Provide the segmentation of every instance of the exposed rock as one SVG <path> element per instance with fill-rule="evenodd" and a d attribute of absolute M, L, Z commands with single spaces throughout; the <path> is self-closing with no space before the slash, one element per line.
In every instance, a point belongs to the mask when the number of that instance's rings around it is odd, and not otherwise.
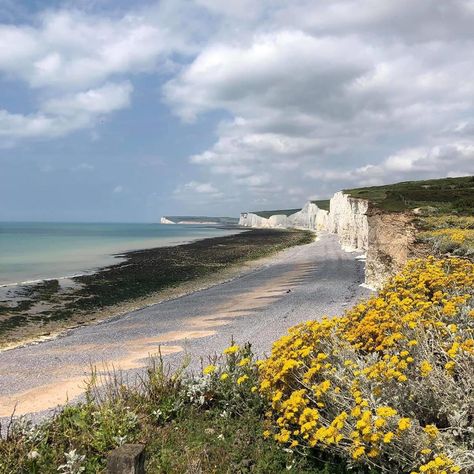
<path fill-rule="evenodd" d="M 315 203 L 308 201 L 302 209 L 302 210 L 287 217 L 291 227 L 308 229 L 315 230 L 327 230 L 329 214 L 329 212 L 318 207 Z"/>
<path fill-rule="evenodd" d="M 381 287 L 387 278 L 399 271 L 409 259 L 418 256 L 422 251 L 420 247 L 415 244 L 416 238 L 416 229 L 413 223 L 414 213 L 390 213 L 377 209 L 367 200 L 352 197 L 342 192 L 338 192 L 330 199 L 330 212 L 320 209 L 314 202 L 307 202 L 302 210 L 288 216 L 284 215 L 274 215 L 268 218 L 262 217 L 254 213 L 242 213 L 239 222 L 241 226 L 268 228 L 302 228 L 320 231 L 327 231 L 338 235 L 343 248 L 348 251 L 362 250 L 367 252 L 366 267 L 366 285 L 376 289 Z"/>
<path fill-rule="evenodd" d="M 249 212 L 241 213 L 239 221 L 239 225 L 247 227 L 266 228 L 297 228 L 315 230 L 327 230 L 329 212 L 321 209 L 315 204 L 309 201 L 305 205 L 302 210 L 288 216 L 284 214 L 276 214 L 266 218 L 262 217 L 257 214 Z"/>
<path fill-rule="evenodd" d="M 368 231 L 367 212 L 369 205 L 367 200 L 353 198 L 342 192 L 338 192 L 330 199 L 330 207 L 328 231 L 339 235 L 342 247 L 347 251 L 364 250 L 368 250 Z"/>
<path fill-rule="evenodd" d="M 160 222 L 162 224 L 174 224 L 176 223 L 170 220 L 165 217 L 161 217 Z"/>
<path fill-rule="evenodd" d="M 365 275 L 365 280 L 366 284 L 373 288 L 379 289 L 388 278 L 401 270 L 408 259 L 418 256 L 418 249 L 415 243 L 416 237 L 416 229 L 413 223 L 413 215 L 409 213 L 386 213 L 371 206 L 367 214 L 368 226 L 368 245 Z"/>

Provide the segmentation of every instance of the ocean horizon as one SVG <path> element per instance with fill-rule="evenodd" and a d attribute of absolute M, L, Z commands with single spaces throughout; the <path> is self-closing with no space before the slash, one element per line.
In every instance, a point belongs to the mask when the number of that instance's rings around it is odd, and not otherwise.
<path fill-rule="evenodd" d="M 232 234 L 237 230 L 210 225 L 170 225 L 155 223 L 97 223 L 61 222 L 0 222 L 0 286 L 23 284 L 50 279 L 61 279 L 95 271 L 105 266 L 120 262 L 119 255 L 129 251 L 187 243 L 195 240 Z"/>

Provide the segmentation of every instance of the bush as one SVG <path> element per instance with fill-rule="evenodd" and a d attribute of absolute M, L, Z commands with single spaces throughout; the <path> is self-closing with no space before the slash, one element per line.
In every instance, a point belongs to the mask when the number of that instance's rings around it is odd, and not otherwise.
<path fill-rule="evenodd" d="M 420 219 L 418 223 L 424 231 L 419 234 L 419 240 L 429 244 L 432 250 L 436 254 L 442 254 L 451 253 L 455 255 L 471 256 L 474 255 L 474 216 L 466 216 L 443 215 L 436 217 L 428 217 Z"/>
<path fill-rule="evenodd" d="M 81 474 L 103 472 L 108 452 L 121 444 L 137 442 L 145 443 L 147 448 L 147 473 L 181 474 L 187 472 L 196 472 L 222 474 L 244 473 L 293 472 L 313 474 L 346 473 L 345 464 L 328 457 L 323 461 L 301 456 L 270 439 L 265 439 L 262 434 L 265 429 L 264 413 L 269 406 L 257 391 L 258 372 L 249 344 L 242 347 L 232 344 L 222 356 L 212 358 L 202 374 L 191 376 L 181 371 L 174 373 L 167 371 L 160 359 L 152 359 L 146 372 L 137 385 L 131 386 L 122 379 L 120 373 L 113 373 L 108 376 L 93 374 L 89 383 L 85 402 L 64 407 L 53 417 L 36 426 L 22 418 L 15 420 L 6 430 L 6 439 L 0 439 L 0 473 L 5 474 L 56 473 Z"/>
<path fill-rule="evenodd" d="M 294 449 L 321 449 L 344 458 L 353 466 L 368 466 L 383 472 L 443 473 L 454 472 L 474 472 L 474 431 L 473 427 L 474 383 L 472 376 L 474 372 L 474 264 L 460 259 L 430 259 L 411 261 L 402 273 L 391 279 L 378 295 L 348 311 L 343 317 L 309 322 L 291 329 L 289 334 L 276 342 L 270 358 L 260 364 L 261 381 L 260 390 L 272 405 L 268 414 L 271 427 L 265 434 Z"/>

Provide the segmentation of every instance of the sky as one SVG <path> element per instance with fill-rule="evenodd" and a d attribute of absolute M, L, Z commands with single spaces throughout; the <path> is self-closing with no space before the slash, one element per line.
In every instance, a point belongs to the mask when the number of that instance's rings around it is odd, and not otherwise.
<path fill-rule="evenodd" d="M 474 174 L 474 0 L 197 0 L 128 1 L 118 0 L 0 0 L 0 220 L 155 222 L 163 215 L 207 215 L 236 216 L 242 211 L 301 207 L 307 199 L 324 199 L 340 189 L 409 180 Z"/>

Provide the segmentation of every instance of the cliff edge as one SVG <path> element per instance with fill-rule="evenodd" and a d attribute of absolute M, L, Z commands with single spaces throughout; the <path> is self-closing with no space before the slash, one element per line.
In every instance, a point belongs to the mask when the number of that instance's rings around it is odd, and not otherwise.
<path fill-rule="evenodd" d="M 416 229 L 413 223 L 414 217 L 413 212 L 389 212 L 379 209 L 368 199 L 356 198 L 347 193 L 341 191 L 334 194 L 329 203 L 329 211 L 321 209 L 313 202 L 307 202 L 301 210 L 290 214 L 278 213 L 264 217 L 257 212 L 245 212 L 240 215 L 239 225 L 246 227 L 269 228 L 302 228 L 322 232 L 338 234 L 342 248 L 347 251 L 361 251 L 366 252 L 366 262 L 365 283 L 372 288 L 377 289 L 381 287 L 388 277 L 398 272 L 404 265 L 408 259 L 414 257 L 417 252 L 415 248 L 416 234 Z"/>

